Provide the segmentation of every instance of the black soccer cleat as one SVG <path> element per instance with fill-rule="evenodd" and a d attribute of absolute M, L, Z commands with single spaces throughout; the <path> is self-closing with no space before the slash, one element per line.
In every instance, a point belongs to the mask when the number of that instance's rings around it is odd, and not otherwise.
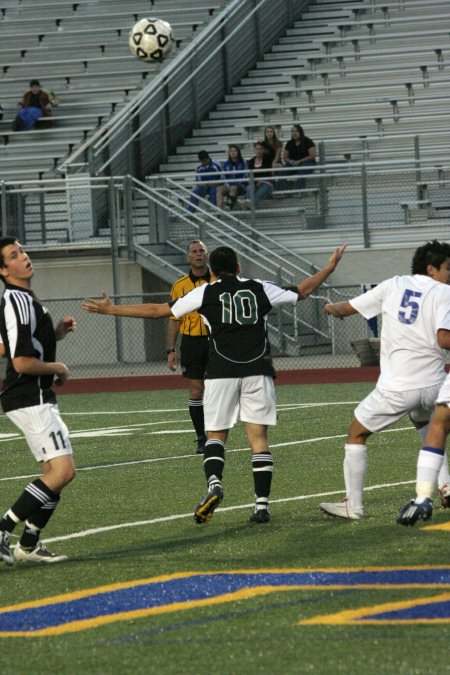
<path fill-rule="evenodd" d="M 223 499 L 224 494 L 220 483 L 214 483 L 208 490 L 207 494 L 194 511 L 194 519 L 197 524 L 202 524 L 210 520 L 214 511 Z"/>
<path fill-rule="evenodd" d="M 270 516 L 269 509 L 266 507 L 257 509 L 256 506 L 250 517 L 250 522 L 257 523 L 268 523 L 270 520 Z"/>
<path fill-rule="evenodd" d="M 418 505 L 413 499 L 401 509 L 397 517 L 396 522 L 403 525 L 408 526 L 408 525 L 413 526 L 418 519 L 427 520 L 431 519 L 433 511 L 433 503 L 431 499 L 427 498 L 426 500 Z"/>

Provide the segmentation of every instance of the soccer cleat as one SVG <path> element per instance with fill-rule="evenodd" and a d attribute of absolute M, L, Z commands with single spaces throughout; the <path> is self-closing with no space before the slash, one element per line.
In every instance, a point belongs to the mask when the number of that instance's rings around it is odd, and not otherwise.
<path fill-rule="evenodd" d="M 361 519 L 363 515 L 362 511 L 360 512 L 353 511 L 350 505 L 348 498 L 344 498 L 342 501 L 334 503 L 320 503 L 319 508 L 325 513 L 329 515 L 346 519 L 355 520 Z"/>
<path fill-rule="evenodd" d="M 202 436 L 204 437 L 199 437 L 196 442 L 197 442 L 196 454 L 204 454 L 206 439 L 207 441 L 206 437 Z"/>
<path fill-rule="evenodd" d="M 39 541 L 36 547 L 30 551 L 28 551 L 17 544 L 14 549 L 14 557 L 16 561 L 21 562 L 53 563 L 66 561 L 69 558 L 65 555 L 60 555 L 49 551 L 43 543 L 44 542 Z"/>
<path fill-rule="evenodd" d="M 431 499 L 427 498 L 422 503 L 418 504 L 413 499 L 401 509 L 397 517 L 396 522 L 406 526 L 410 525 L 413 526 L 417 520 L 421 519 L 424 520 L 428 520 L 432 517 L 433 509 L 433 503 Z"/>
<path fill-rule="evenodd" d="M 257 508 L 256 505 L 250 517 L 250 522 L 259 523 L 269 523 L 270 519 L 269 507 Z"/>
<path fill-rule="evenodd" d="M 440 502 L 443 509 L 444 508 L 450 508 L 450 488 L 448 484 L 443 484 L 439 489 Z"/>
<path fill-rule="evenodd" d="M 0 559 L 7 565 L 14 565 L 14 559 L 12 554 L 9 548 L 10 537 L 10 533 L 6 531 L 0 531 Z"/>
<path fill-rule="evenodd" d="M 214 483 L 208 490 L 207 494 L 194 511 L 194 519 L 197 524 L 202 524 L 210 520 L 214 511 L 223 499 L 224 494 L 220 483 Z"/>

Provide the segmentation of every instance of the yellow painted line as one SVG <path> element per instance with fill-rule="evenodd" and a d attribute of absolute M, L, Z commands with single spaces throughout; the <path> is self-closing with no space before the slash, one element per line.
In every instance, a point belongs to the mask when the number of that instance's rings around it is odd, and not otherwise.
<path fill-rule="evenodd" d="M 441 523 L 434 525 L 430 525 L 422 527 L 421 529 L 427 531 L 450 531 L 450 521 L 442 523 Z"/>
<path fill-rule="evenodd" d="M 448 601 L 450 600 L 450 592 L 440 594 L 440 595 L 403 601 L 390 602 L 368 607 L 360 607 L 356 609 L 344 610 L 333 614 L 316 616 L 309 619 L 299 621 L 297 625 L 338 625 L 351 624 L 355 625 L 382 624 L 417 623 L 422 620 L 409 619 L 403 620 L 399 619 L 391 620 L 387 619 L 375 620 L 360 618 L 370 616 L 390 611 L 400 610 L 427 604 Z M 450 623 L 450 618 L 436 619 L 428 619 L 423 619 L 423 623 Z"/>

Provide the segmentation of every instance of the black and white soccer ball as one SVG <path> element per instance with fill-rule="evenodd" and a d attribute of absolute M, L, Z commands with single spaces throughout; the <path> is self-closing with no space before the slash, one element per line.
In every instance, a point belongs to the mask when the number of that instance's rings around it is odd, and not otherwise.
<path fill-rule="evenodd" d="M 170 54 L 174 44 L 174 39 L 170 23 L 161 19 L 155 18 L 143 18 L 134 25 L 131 30 L 129 36 L 129 46 L 133 55 L 142 61 L 147 62 L 160 62 Z"/>

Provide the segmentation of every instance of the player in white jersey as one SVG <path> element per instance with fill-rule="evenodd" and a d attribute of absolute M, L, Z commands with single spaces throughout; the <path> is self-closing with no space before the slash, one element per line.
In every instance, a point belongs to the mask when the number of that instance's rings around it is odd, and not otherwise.
<path fill-rule="evenodd" d="M 376 387 L 355 409 L 345 445 L 344 470 L 346 497 L 341 502 L 320 504 L 320 509 L 330 515 L 356 520 L 363 516 L 363 488 L 367 465 L 367 440 L 372 433 L 381 431 L 408 413 L 423 442 L 438 393 L 445 376 L 444 365 L 445 350 L 450 347 L 450 245 L 434 240 L 417 249 L 412 260 L 412 275 L 396 276 L 381 283 L 371 290 L 349 301 L 326 305 L 325 312 L 331 316 L 342 318 L 357 313 L 369 319 L 381 314 L 382 320 L 380 359 L 380 374 Z M 448 463 L 441 458 L 440 485 L 449 484 Z"/>
<path fill-rule="evenodd" d="M 166 304 L 112 305 L 106 295 L 102 301 L 86 300 L 81 307 L 89 312 L 146 318 L 173 316 L 177 319 L 193 311 L 199 311 L 209 329 L 209 355 L 205 378 L 204 413 L 208 439 L 204 451 L 204 470 L 208 486 L 207 493 L 195 510 L 194 519 L 199 524 L 207 522 L 223 498 L 222 477 L 225 461 L 225 446 L 229 431 L 239 419 L 246 423 L 247 434 L 252 451 L 252 469 L 256 504 L 249 520 L 256 523 L 269 523 L 269 499 L 273 466 L 273 461 L 268 442 L 268 427 L 276 424 L 275 394 L 273 381 L 274 373 L 267 336 L 267 315 L 273 307 L 283 304 L 294 304 L 310 295 L 334 271 L 346 248 L 342 246 L 336 249 L 323 269 L 293 287 L 282 288 L 273 283 L 239 277 L 240 268 L 236 252 L 227 246 L 220 246 L 210 254 L 210 267 L 217 281 L 197 287 L 182 297 Z"/>

